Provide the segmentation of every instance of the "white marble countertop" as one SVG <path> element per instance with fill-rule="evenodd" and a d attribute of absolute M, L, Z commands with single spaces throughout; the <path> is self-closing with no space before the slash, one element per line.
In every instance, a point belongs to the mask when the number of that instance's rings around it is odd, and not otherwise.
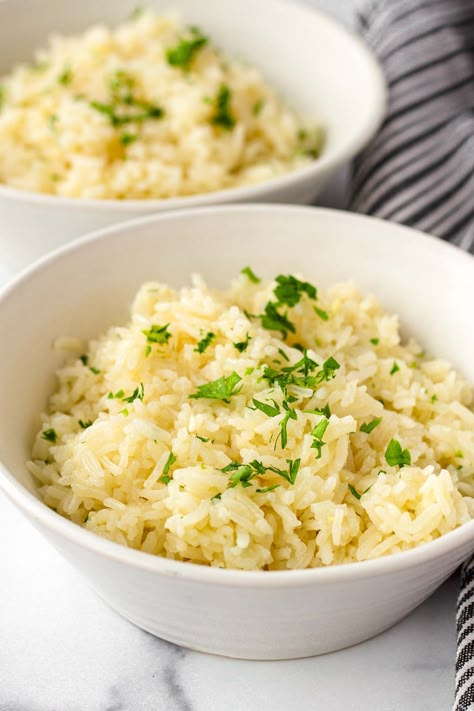
<path fill-rule="evenodd" d="M 250 662 L 216 657 L 181 649 L 147 634 L 113 613 L 87 586 L 80 576 L 43 540 L 9 502 L 0 496 L 0 711 L 286 711 L 293 708 L 304 711 L 448 711 L 451 706 L 454 679 L 456 578 L 450 580 L 406 619 L 383 634 L 356 647 L 320 657 L 286 662 Z M 351 22 L 354 0 L 311 0 L 314 4 Z M 342 171 L 325 194 L 323 204 L 342 206 L 346 173 Z M 9 277 L 0 263 L 0 283 Z"/>

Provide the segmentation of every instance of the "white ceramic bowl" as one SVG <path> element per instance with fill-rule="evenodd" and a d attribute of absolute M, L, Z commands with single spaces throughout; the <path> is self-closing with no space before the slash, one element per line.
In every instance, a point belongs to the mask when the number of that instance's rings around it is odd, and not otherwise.
<path fill-rule="evenodd" d="M 331 18 L 309 7 L 289 0 L 146 0 L 146 5 L 160 12 L 173 8 L 179 12 L 184 21 L 200 25 L 226 51 L 259 67 L 270 83 L 277 87 L 292 105 L 306 115 L 312 116 L 327 129 L 327 141 L 322 157 L 305 168 L 253 187 L 233 189 L 178 199 L 137 201 L 78 200 L 28 193 L 0 186 L 0 261 L 16 270 L 42 254 L 86 232 L 151 212 L 218 203 L 260 201 L 310 203 L 337 168 L 354 156 L 373 135 L 381 121 L 385 105 L 385 87 L 380 68 L 361 40 Z M 76 3 L 65 0 L 3 0 L 0 4 L 0 76 L 17 63 L 31 59 L 35 49 L 43 45 L 51 32 L 76 33 L 99 21 L 114 24 L 128 17 L 137 0 L 82 0 Z"/>
<path fill-rule="evenodd" d="M 53 378 L 61 358 L 50 348 L 54 338 L 66 334 L 89 338 L 126 319 L 133 293 L 143 281 L 155 278 L 176 286 L 188 283 L 191 272 L 199 272 L 215 287 L 224 287 L 243 265 L 249 264 L 268 279 L 281 271 L 300 271 L 322 287 L 351 277 L 364 289 L 378 294 L 387 309 L 400 313 L 405 331 L 415 334 L 429 351 L 449 359 L 466 376 L 474 381 L 474 330 L 468 326 L 474 301 L 474 259 L 449 245 L 406 228 L 349 213 L 312 208 L 256 205 L 207 208 L 144 218 L 103 231 L 65 247 L 22 274 L 0 294 L 0 390 L 2 406 L 0 410 L 0 487 L 49 541 L 86 576 L 94 589 L 119 613 L 150 632 L 178 644 L 223 655 L 259 659 L 291 658 L 328 652 L 369 638 L 398 621 L 435 590 L 474 548 L 474 521 L 434 541 L 412 550 L 377 560 L 322 569 L 276 572 L 249 572 L 217 569 L 168 560 L 126 548 L 99 537 L 60 517 L 37 499 L 34 483 L 25 466 Z"/>

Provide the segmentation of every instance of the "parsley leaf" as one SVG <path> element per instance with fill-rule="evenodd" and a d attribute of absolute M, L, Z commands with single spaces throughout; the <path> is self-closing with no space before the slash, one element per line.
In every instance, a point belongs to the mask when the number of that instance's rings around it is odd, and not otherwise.
<path fill-rule="evenodd" d="M 270 492 L 274 490 L 280 486 L 279 484 L 275 484 L 275 485 L 263 488 L 257 488 L 256 491 L 258 493 L 266 493 Z"/>
<path fill-rule="evenodd" d="M 331 356 L 323 363 L 322 370 L 322 375 L 321 380 L 329 381 L 331 379 L 335 377 L 335 371 L 340 368 L 340 364 Z"/>
<path fill-rule="evenodd" d="M 138 135 L 126 132 L 122 133 L 119 138 L 121 144 L 125 147 L 132 144 L 133 143 L 137 140 L 138 140 Z"/>
<path fill-rule="evenodd" d="M 260 474 L 264 473 L 266 470 L 260 463 L 255 460 L 255 461 L 249 464 L 245 464 L 237 462 L 232 462 L 228 465 L 220 470 L 224 473 L 230 473 L 230 482 L 228 488 L 234 488 L 239 484 L 244 488 L 251 486 L 251 480 Z"/>
<path fill-rule="evenodd" d="M 323 435 L 324 435 L 329 424 L 329 419 L 324 418 L 316 425 L 312 432 L 313 441 L 310 447 L 317 449 L 317 454 L 316 459 L 320 459 L 322 455 L 322 448 L 326 443 L 322 439 Z"/>
<path fill-rule="evenodd" d="M 85 367 L 88 363 L 88 356 L 84 354 L 82 355 L 81 355 L 79 359 L 80 359 L 84 366 L 85 364 Z"/>
<path fill-rule="evenodd" d="M 360 427 L 360 431 L 369 434 L 381 423 L 382 419 L 382 417 L 378 417 L 367 423 L 363 423 Z"/>
<path fill-rule="evenodd" d="M 287 426 L 290 419 L 297 420 L 297 413 L 295 409 L 289 407 L 288 401 L 284 400 L 282 404 L 283 407 L 286 411 L 286 413 L 280 424 L 280 432 L 275 443 L 275 449 L 279 438 L 281 437 L 281 445 L 282 449 L 285 449 L 287 444 Z"/>
<path fill-rule="evenodd" d="M 146 337 L 147 343 L 166 344 L 172 335 L 168 330 L 169 323 L 163 326 L 152 325 L 150 329 L 141 330 Z"/>
<path fill-rule="evenodd" d="M 92 420 L 82 421 L 84 420 L 79 419 L 78 422 L 79 426 L 83 429 L 87 429 L 88 427 L 92 426 L 93 423 Z"/>
<path fill-rule="evenodd" d="M 227 85 L 221 85 L 218 91 L 215 101 L 215 111 L 210 123 L 214 125 L 219 126 L 227 130 L 231 130 L 235 124 L 235 120 L 232 114 L 230 105 L 231 99 L 231 91 Z"/>
<path fill-rule="evenodd" d="M 222 377 L 216 380 L 197 387 L 197 392 L 189 396 L 190 399 L 197 399 L 204 398 L 221 400 L 228 403 L 230 397 L 239 393 L 242 388 L 242 385 L 236 390 L 236 385 L 243 379 L 234 371 L 227 377 Z"/>
<path fill-rule="evenodd" d="M 43 431 L 41 436 L 43 439 L 52 443 L 56 443 L 58 436 L 56 432 L 53 428 L 50 428 Z"/>
<path fill-rule="evenodd" d="M 241 353 L 245 351 L 248 347 L 251 338 L 248 333 L 247 333 L 245 341 L 237 342 L 233 343 L 233 346 Z"/>
<path fill-rule="evenodd" d="M 205 443 L 209 442 L 209 438 L 203 437 L 196 434 L 195 437 L 201 441 Z"/>
<path fill-rule="evenodd" d="M 330 408 L 328 403 L 326 403 L 326 405 L 322 408 L 316 408 L 312 410 L 305 410 L 304 412 L 308 414 L 324 415 L 327 419 L 329 419 L 331 415 L 331 413 Z"/>
<path fill-rule="evenodd" d="M 204 353 L 211 343 L 216 337 L 215 333 L 209 332 L 208 332 L 204 338 L 199 341 L 194 351 L 200 353 L 200 354 Z"/>
<path fill-rule="evenodd" d="M 196 28 L 192 28 L 190 31 L 190 38 L 181 38 L 178 44 L 174 47 L 167 50 L 166 55 L 167 62 L 172 66 L 176 67 L 180 67 L 184 69 L 188 69 L 197 52 L 208 43 L 208 39 Z"/>
<path fill-rule="evenodd" d="M 140 385 L 136 387 L 132 394 L 128 397 L 123 397 L 122 400 L 123 402 L 130 403 L 134 402 L 136 399 L 141 400 L 143 400 L 144 396 L 144 388 L 143 383 L 140 383 Z"/>
<path fill-rule="evenodd" d="M 371 343 L 375 346 L 379 345 L 379 338 L 372 338 L 370 339 L 370 343 Z"/>
<path fill-rule="evenodd" d="M 294 324 L 288 320 L 287 316 L 279 313 L 277 309 L 278 304 L 269 301 L 265 307 L 265 313 L 257 317 L 261 320 L 262 327 L 268 330 L 280 331 L 285 339 L 288 331 L 295 333 L 296 330 Z"/>
<path fill-rule="evenodd" d="M 58 83 L 64 86 L 66 86 L 70 84 L 72 80 L 73 76 L 71 68 L 66 66 L 62 72 L 58 77 L 57 79 Z"/>
<path fill-rule="evenodd" d="M 393 365 L 390 371 L 390 375 L 392 375 L 397 372 L 400 371 L 400 368 L 397 362 L 395 361 L 394 360 Z"/>
<path fill-rule="evenodd" d="M 124 397 L 124 393 L 125 394 L 123 389 L 119 389 L 115 394 L 113 392 L 109 392 L 107 399 L 120 399 Z"/>
<path fill-rule="evenodd" d="M 307 294 L 309 298 L 315 300 L 317 297 L 317 290 L 314 286 L 307 282 L 303 282 L 291 275 L 288 276 L 280 275 L 276 278 L 277 286 L 274 290 L 274 293 L 278 300 L 278 304 L 285 304 L 291 307 L 295 306 L 301 299 L 303 293 Z"/>
<path fill-rule="evenodd" d="M 273 472 L 277 474 L 283 478 L 291 484 L 294 484 L 300 467 L 301 462 L 301 458 L 295 459 L 297 460 L 285 459 L 288 464 L 288 471 L 282 470 L 271 465 L 268 469 Z"/>
<path fill-rule="evenodd" d="M 261 411 L 269 417 L 274 417 L 280 413 L 280 409 L 277 403 L 273 399 L 274 406 L 262 402 L 254 399 L 252 401 L 256 408 Z"/>
<path fill-rule="evenodd" d="M 362 499 L 361 498 L 361 494 L 359 494 L 357 490 L 350 484 L 349 483 L 349 488 L 353 496 L 358 500 Z"/>
<path fill-rule="evenodd" d="M 169 472 L 172 465 L 176 462 L 176 458 L 171 451 L 165 463 L 162 476 L 158 480 L 167 485 L 171 481 L 171 477 L 169 476 Z"/>
<path fill-rule="evenodd" d="M 89 369 L 92 373 L 96 375 L 100 374 L 101 371 L 93 366 L 89 367 Z"/>
<path fill-rule="evenodd" d="M 261 279 L 255 275 L 255 274 L 249 265 L 241 270 L 241 273 L 245 275 L 252 283 L 257 284 L 261 282 Z"/>
<path fill-rule="evenodd" d="M 385 458 L 388 464 L 391 466 L 399 465 L 401 468 L 406 465 L 411 465 L 411 455 L 408 449 L 401 450 L 403 449 L 399 441 L 395 439 L 392 439 L 389 444 L 386 450 L 385 454 Z"/>
<path fill-rule="evenodd" d="M 258 99 L 254 104 L 252 108 L 252 113 L 254 116 L 258 116 L 261 112 L 263 108 L 265 103 L 263 99 Z"/>
<path fill-rule="evenodd" d="M 329 316 L 327 312 L 321 309 L 316 306 L 314 306 L 314 310 L 315 312 L 322 320 L 327 321 L 329 320 Z"/>

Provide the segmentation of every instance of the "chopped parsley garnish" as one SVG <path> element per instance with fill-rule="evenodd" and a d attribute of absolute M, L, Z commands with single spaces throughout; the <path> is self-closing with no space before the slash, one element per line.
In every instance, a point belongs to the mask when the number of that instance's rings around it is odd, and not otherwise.
<path fill-rule="evenodd" d="M 237 390 L 236 387 L 242 379 L 234 370 L 228 377 L 222 377 L 216 380 L 197 387 L 197 392 L 189 396 L 190 399 L 197 399 L 204 398 L 221 400 L 228 403 L 230 397 L 239 393 L 243 386 L 240 386 Z"/>
<path fill-rule="evenodd" d="M 285 399 L 282 403 L 283 410 L 286 410 L 286 413 L 280 424 L 280 432 L 275 442 L 275 449 L 279 438 L 281 437 L 281 445 L 282 449 L 285 449 L 287 444 L 287 426 L 290 419 L 295 420 L 297 419 L 297 413 L 295 409 L 289 407 L 288 403 Z"/>
<path fill-rule="evenodd" d="M 288 362 L 290 361 L 290 360 L 287 354 L 280 348 L 279 347 L 278 352 L 282 357 L 282 358 Z"/>
<path fill-rule="evenodd" d="M 115 394 L 113 392 L 109 392 L 107 398 L 108 399 L 121 399 L 123 398 L 125 394 L 123 389 L 119 389 Z"/>
<path fill-rule="evenodd" d="M 100 369 L 98 369 L 93 366 L 92 365 L 89 369 L 93 374 L 97 375 L 101 373 Z"/>
<path fill-rule="evenodd" d="M 133 403 L 137 399 L 142 401 L 144 397 L 144 387 L 143 383 L 140 383 L 140 385 L 136 387 L 132 394 L 128 397 L 124 397 L 123 396 L 122 401 L 128 403 Z"/>
<path fill-rule="evenodd" d="M 73 76 L 73 75 L 72 71 L 70 67 L 65 67 L 61 74 L 59 75 L 57 80 L 60 85 L 66 86 L 70 84 L 72 80 Z"/>
<path fill-rule="evenodd" d="M 220 492 L 218 493 L 212 497 L 211 496 L 211 501 L 217 500 L 221 500 L 222 494 L 222 492 Z"/>
<path fill-rule="evenodd" d="M 176 462 L 176 458 L 171 451 L 165 463 L 162 476 L 159 479 L 159 481 L 167 485 L 171 481 L 171 477 L 169 476 L 169 472 L 172 465 Z"/>
<path fill-rule="evenodd" d="M 129 410 L 127 408 L 123 408 L 123 409 L 119 411 L 119 414 L 123 414 L 124 416 L 128 416 L 129 414 Z"/>
<path fill-rule="evenodd" d="M 231 102 L 231 91 L 227 85 L 221 85 L 218 91 L 215 101 L 215 110 L 211 122 L 213 125 L 218 126 L 226 130 L 231 130 L 235 124 L 235 120 L 232 114 L 230 102 Z"/>
<path fill-rule="evenodd" d="M 358 500 L 360 500 L 362 495 L 363 494 L 359 494 L 357 490 L 350 484 L 349 483 L 349 487 L 350 491 L 354 497 Z"/>
<path fill-rule="evenodd" d="M 367 423 L 363 423 L 360 427 L 360 431 L 369 434 L 381 423 L 382 419 L 382 417 L 378 417 Z"/>
<path fill-rule="evenodd" d="M 322 375 L 321 380 L 329 381 L 335 377 L 335 371 L 340 368 L 340 365 L 332 356 L 326 360 L 323 364 L 322 369 Z"/>
<path fill-rule="evenodd" d="M 52 443 L 56 443 L 58 436 L 56 432 L 53 428 L 50 428 L 43 431 L 41 436 L 43 439 Z"/>
<path fill-rule="evenodd" d="M 196 28 L 191 28 L 189 38 L 180 38 L 179 43 L 174 47 L 167 50 L 166 55 L 167 62 L 172 66 L 176 67 L 180 67 L 186 70 L 188 69 L 197 52 L 208 43 L 208 39 Z"/>
<path fill-rule="evenodd" d="M 129 132 L 125 132 L 120 135 L 119 140 L 121 144 L 125 147 L 129 146 L 130 145 L 135 142 L 139 138 L 137 134 L 127 133 Z"/>
<path fill-rule="evenodd" d="M 318 423 L 311 433 L 313 440 L 311 447 L 317 449 L 317 454 L 316 459 L 320 459 L 322 455 L 322 448 L 326 443 L 321 439 L 324 435 L 329 424 L 329 420 L 325 418 Z"/>
<path fill-rule="evenodd" d="M 286 315 L 280 314 L 277 310 L 278 303 L 268 302 L 265 307 L 265 313 L 257 317 L 261 320 L 262 327 L 268 330 L 281 331 L 283 338 L 286 338 L 288 331 L 295 333 L 296 330 L 294 324 L 288 319 Z"/>
<path fill-rule="evenodd" d="M 328 402 L 324 407 L 320 409 L 316 408 L 312 410 L 305 410 L 304 412 L 308 414 L 312 414 L 323 415 L 328 419 L 329 419 L 331 415 L 330 408 Z"/>
<path fill-rule="evenodd" d="M 251 486 L 250 481 L 256 477 L 265 473 L 266 469 L 259 460 L 254 460 L 248 464 L 245 464 L 233 461 L 228 465 L 220 470 L 224 473 L 230 473 L 230 482 L 228 488 L 234 488 L 239 484 L 244 488 Z"/>
<path fill-rule="evenodd" d="M 259 116 L 263 108 L 265 103 L 263 99 L 258 99 L 254 104 L 252 110 L 253 115 L 255 116 Z"/>
<path fill-rule="evenodd" d="M 438 400 L 438 398 L 436 394 L 433 394 L 430 399 L 431 399 L 431 402 L 434 403 Z"/>
<path fill-rule="evenodd" d="M 5 101 L 6 95 L 6 91 L 4 86 L 0 85 L 0 111 L 3 107 L 3 105 Z"/>
<path fill-rule="evenodd" d="M 215 333 L 209 332 L 208 332 L 204 338 L 199 341 L 194 351 L 200 353 L 200 354 L 204 353 L 211 343 L 216 337 Z"/>
<path fill-rule="evenodd" d="M 274 293 L 278 300 L 279 305 L 285 304 L 291 307 L 295 306 L 301 299 L 303 293 L 306 293 L 310 299 L 315 300 L 317 297 L 317 288 L 307 282 L 303 282 L 291 275 L 288 276 L 280 275 L 276 279 L 277 285 L 274 291 Z"/>
<path fill-rule="evenodd" d="M 163 326 L 152 325 L 150 329 L 141 330 L 145 336 L 148 344 L 166 344 L 172 335 L 169 331 L 168 328 L 170 324 L 169 323 Z"/>
<path fill-rule="evenodd" d="M 379 345 L 379 338 L 372 338 L 370 339 L 370 343 L 371 343 L 375 346 Z"/>
<path fill-rule="evenodd" d="M 274 490 L 280 486 L 279 484 L 275 484 L 275 485 L 263 488 L 257 488 L 256 491 L 258 493 L 266 493 L 270 492 Z"/>
<path fill-rule="evenodd" d="M 314 310 L 315 312 L 322 320 L 327 321 L 329 320 L 329 316 L 327 312 L 321 309 L 316 306 L 314 306 Z"/>
<path fill-rule="evenodd" d="M 459 458 L 463 458 L 464 456 L 463 452 L 459 450 L 454 453 L 455 458 L 456 457 Z"/>
<path fill-rule="evenodd" d="M 397 362 L 395 361 L 394 360 L 393 365 L 390 371 L 390 375 L 392 375 L 401 370 Z"/>
<path fill-rule="evenodd" d="M 210 441 L 209 438 L 203 437 L 196 434 L 195 437 L 201 441 L 205 443 L 209 442 Z"/>
<path fill-rule="evenodd" d="M 244 352 L 247 348 L 250 342 L 251 338 L 248 333 L 247 333 L 245 341 L 238 342 L 234 342 L 233 345 L 240 353 Z"/>
<path fill-rule="evenodd" d="M 82 421 L 84 420 L 79 419 L 78 422 L 79 426 L 83 429 L 87 429 L 88 427 L 92 426 L 93 423 L 92 420 Z"/>
<path fill-rule="evenodd" d="M 103 102 L 93 101 L 90 102 L 90 107 L 107 117 L 113 127 L 118 127 L 133 123 L 140 123 L 149 119 L 160 119 L 164 114 L 163 109 L 149 102 L 140 100 L 134 98 L 131 92 L 131 80 L 123 80 L 119 81 L 117 78 L 111 82 L 111 90 L 113 95 L 112 102 L 108 104 Z M 118 112 L 120 108 L 125 109 L 125 111 Z M 130 112 L 131 108 L 136 110 Z M 119 75 L 118 71 L 115 75 Z"/>
<path fill-rule="evenodd" d="M 298 362 L 291 366 L 287 366 L 282 369 L 283 372 L 288 373 L 299 372 L 303 373 L 305 379 L 311 371 L 312 373 L 319 365 L 307 355 L 307 351 L 306 348 L 303 352 L 303 356 Z"/>
<path fill-rule="evenodd" d="M 395 439 L 392 439 L 389 444 L 386 450 L 385 454 L 385 458 L 387 462 L 390 466 L 394 466 L 398 465 L 402 468 L 406 465 L 411 465 L 411 455 L 408 449 L 403 449 L 399 441 Z"/>
<path fill-rule="evenodd" d="M 79 357 L 79 358 L 83 364 L 83 365 L 87 366 L 88 362 L 88 356 L 84 354 Z"/>
<path fill-rule="evenodd" d="M 268 467 L 269 470 L 275 473 L 285 479 L 289 483 L 293 485 L 295 483 L 298 472 L 300 467 L 301 459 L 295 459 L 297 460 L 285 459 L 288 464 L 288 471 L 282 470 L 276 467 L 272 466 Z"/>
<path fill-rule="evenodd" d="M 252 283 L 257 284 L 261 282 L 261 279 L 257 276 L 255 274 L 249 265 L 241 270 L 241 273 L 245 275 Z"/>
<path fill-rule="evenodd" d="M 274 406 L 268 404 L 255 399 L 252 400 L 252 401 L 256 408 L 261 411 L 269 417 L 274 417 L 280 414 L 280 408 L 277 403 L 273 399 Z"/>

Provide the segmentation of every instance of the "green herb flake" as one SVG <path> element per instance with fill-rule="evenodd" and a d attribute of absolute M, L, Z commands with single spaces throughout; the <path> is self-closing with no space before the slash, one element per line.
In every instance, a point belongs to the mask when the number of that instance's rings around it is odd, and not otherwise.
<path fill-rule="evenodd" d="M 197 52 L 208 43 L 208 38 L 201 34 L 197 28 L 191 28 L 188 38 L 181 38 L 176 46 L 167 50 L 166 55 L 167 63 L 174 67 L 180 67 L 185 70 L 188 70 Z"/>
<path fill-rule="evenodd" d="M 84 366 L 87 366 L 88 362 L 88 356 L 84 354 L 79 357 L 79 358 L 81 362 L 82 362 Z"/>
<path fill-rule="evenodd" d="M 297 419 L 297 413 L 295 409 L 289 407 L 289 403 L 285 400 L 282 404 L 284 410 L 286 410 L 286 413 L 280 424 L 280 432 L 275 443 L 275 449 L 279 438 L 281 438 L 281 448 L 285 449 L 287 445 L 287 426 L 290 419 L 295 420 Z"/>
<path fill-rule="evenodd" d="M 282 357 L 282 358 L 288 362 L 290 362 L 290 360 L 287 354 L 280 348 L 279 347 L 278 352 Z"/>
<path fill-rule="evenodd" d="M 196 434 L 195 437 L 199 440 L 205 443 L 209 442 L 210 441 L 209 438 L 203 437 Z"/>
<path fill-rule="evenodd" d="M 325 418 L 318 423 L 311 433 L 313 440 L 311 447 L 317 450 L 316 459 L 320 459 L 322 455 L 322 449 L 325 444 L 322 438 L 326 431 L 329 424 L 329 420 Z"/>
<path fill-rule="evenodd" d="M 135 142 L 139 138 L 137 134 L 127 133 L 129 132 L 125 132 L 120 135 L 119 140 L 122 146 L 126 147 L 130 145 Z"/>
<path fill-rule="evenodd" d="M 244 341 L 238 342 L 233 343 L 233 346 L 241 353 L 245 351 L 247 349 L 250 342 L 251 338 L 247 332 L 246 338 Z"/>
<path fill-rule="evenodd" d="M 317 315 L 324 321 L 328 321 L 329 320 L 329 316 L 327 312 L 321 309 L 316 306 L 314 306 L 314 310 Z"/>
<path fill-rule="evenodd" d="M 438 396 L 435 394 L 433 394 L 430 399 L 431 399 L 431 402 L 434 403 L 438 400 Z"/>
<path fill-rule="evenodd" d="M 255 117 L 259 116 L 265 104 L 265 103 L 263 99 L 258 99 L 254 104 L 252 108 L 252 113 Z"/>
<path fill-rule="evenodd" d="M 199 341 L 194 351 L 201 354 L 205 352 L 205 351 L 216 337 L 215 333 L 208 332 L 204 338 Z"/>
<path fill-rule="evenodd" d="M 257 317 L 261 320 L 262 327 L 268 330 L 272 330 L 281 332 L 283 338 L 286 338 L 288 331 L 294 334 L 296 330 L 294 324 L 288 319 L 286 315 L 280 314 L 277 310 L 278 303 L 268 302 L 265 308 L 265 313 Z"/>
<path fill-rule="evenodd" d="M 349 487 L 350 491 L 354 497 L 358 500 L 362 499 L 361 498 L 361 494 L 359 494 L 357 490 L 350 484 L 349 483 Z"/>
<path fill-rule="evenodd" d="M 455 457 L 460 458 L 464 458 L 464 456 L 463 452 L 458 450 L 454 454 Z"/>
<path fill-rule="evenodd" d="M 255 399 L 251 399 L 256 408 L 261 411 L 269 417 L 274 417 L 280 414 L 280 408 L 277 403 L 273 399 L 274 406 L 268 404 Z"/>
<path fill-rule="evenodd" d="M 255 274 L 249 265 L 241 270 L 241 273 L 245 275 L 252 283 L 257 284 L 261 282 L 261 279 L 257 276 Z"/>
<path fill-rule="evenodd" d="M 176 458 L 171 451 L 165 463 L 162 476 L 159 479 L 159 481 L 167 485 L 168 485 L 171 480 L 169 474 L 171 466 L 176 462 Z"/>
<path fill-rule="evenodd" d="M 303 282 L 291 275 L 287 276 L 283 275 L 279 275 L 276 279 L 277 285 L 274 290 L 274 293 L 277 298 L 279 305 L 285 304 L 291 307 L 295 306 L 300 301 L 303 294 L 306 293 L 309 298 L 316 301 L 317 295 L 317 289 L 308 282 Z"/>
<path fill-rule="evenodd" d="M 397 362 L 395 361 L 394 360 L 393 365 L 390 371 L 390 375 L 392 375 L 401 370 Z"/>
<path fill-rule="evenodd" d="M 58 436 L 56 432 L 53 428 L 50 428 L 43 431 L 41 437 L 45 440 L 54 444 L 58 440 Z"/>
<path fill-rule="evenodd" d="M 262 493 L 262 494 L 270 492 L 274 490 L 280 486 L 279 484 L 275 484 L 275 485 L 263 488 L 257 488 L 256 491 L 258 493 Z"/>
<path fill-rule="evenodd" d="M 143 383 L 140 383 L 140 385 L 136 387 L 132 394 L 128 397 L 122 397 L 122 401 L 130 404 L 137 400 L 137 399 L 142 401 L 144 397 L 144 387 Z"/>
<path fill-rule="evenodd" d="M 197 392 L 189 396 L 190 399 L 197 399 L 204 398 L 221 400 L 228 403 L 230 397 L 239 393 L 243 386 L 240 386 L 237 390 L 236 387 L 242 379 L 234 370 L 228 377 L 222 377 L 216 380 L 197 387 Z"/>
<path fill-rule="evenodd" d="M 266 472 L 266 468 L 261 463 L 256 460 L 248 464 L 245 464 L 234 461 L 219 471 L 230 474 L 229 483 L 228 488 L 234 488 L 240 484 L 243 488 L 247 488 L 251 486 L 251 481 L 256 477 Z"/>
<path fill-rule="evenodd" d="M 231 110 L 231 91 L 227 85 L 221 85 L 215 99 L 215 110 L 211 121 L 212 125 L 218 126 L 226 130 L 231 130 L 235 124 L 235 120 Z"/>
<path fill-rule="evenodd" d="M 101 370 L 96 368 L 97 367 L 91 366 L 90 365 L 89 369 L 93 374 L 97 375 L 101 373 Z"/>
<path fill-rule="evenodd" d="M 58 77 L 57 79 L 58 83 L 64 86 L 68 86 L 72 81 L 73 78 L 73 74 L 71 68 L 67 66 L 64 69 Z"/>
<path fill-rule="evenodd" d="M 378 346 L 380 341 L 379 338 L 371 338 L 369 342 L 375 346 Z"/>
<path fill-rule="evenodd" d="M 360 427 L 360 431 L 364 433 L 369 434 L 381 423 L 382 419 L 382 417 L 378 417 L 367 423 L 363 423 Z"/>
<path fill-rule="evenodd" d="M 124 397 L 124 393 L 125 394 L 123 389 L 119 389 L 115 394 L 113 392 L 109 392 L 107 398 L 108 399 L 121 399 Z"/>
<path fill-rule="evenodd" d="M 301 459 L 295 459 L 297 460 L 285 459 L 288 464 L 288 471 L 282 470 L 274 466 L 268 467 L 269 470 L 275 473 L 283 478 L 291 484 L 294 485 L 301 463 Z"/>
<path fill-rule="evenodd" d="M 92 420 L 82 421 L 84 420 L 79 419 L 78 422 L 79 426 L 83 429 L 87 429 L 88 427 L 92 426 L 93 423 Z"/>
<path fill-rule="evenodd" d="M 211 501 L 221 500 L 222 494 L 222 492 L 217 493 L 219 494 L 214 495 L 211 499 Z"/>
<path fill-rule="evenodd" d="M 145 358 L 148 358 L 152 351 L 152 347 L 148 344 L 145 349 Z"/>
<path fill-rule="evenodd" d="M 386 450 L 385 454 L 385 458 L 387 462 L 390 466 L 397 466 L 403 467 L 411 464 L 411 455 L 408 449 L 403 449 L 399 441 L 395 439 L 392 439 L 389 444 Z"/>
<path fill-rule="evenodd" d="M 0 85 L 0 111 L 3 107 L 6 99 L 6 90 L 4 86 Z"/>
<path fill-rule="evenodd" d="M 327 381 L 334 378 L 336 373 L 334 372 L 340 368 L 340 364 L 332 356 L 326 360 L 323 364 L 322 369 L 322 374 L 321 379 Z"/>
<path fill-rule="evenodd" d="M 322 415 L 328 419 L 330 418 L 331 414 L 330 408 L 328 403 L 326 403 L 326 405 L 322 408 L 316 408 L 312 410 L 307 410 L 303 411 L 307 414 L 311 414 Z"/>
<path fill-rule="evenodd" d="M 145 336 L 148 344 L 166 344 L 172 336 L 168 329 L 169 323 L 163 326 L 152 325 L 150 329 L 141 330 Z"/>
<path fill-rule="evenodd" d="M 255 368 L 253 367 L 249 367 L 244 371 L 244 375 L 247 376 L 251 375 L 254 372 Z"/>

